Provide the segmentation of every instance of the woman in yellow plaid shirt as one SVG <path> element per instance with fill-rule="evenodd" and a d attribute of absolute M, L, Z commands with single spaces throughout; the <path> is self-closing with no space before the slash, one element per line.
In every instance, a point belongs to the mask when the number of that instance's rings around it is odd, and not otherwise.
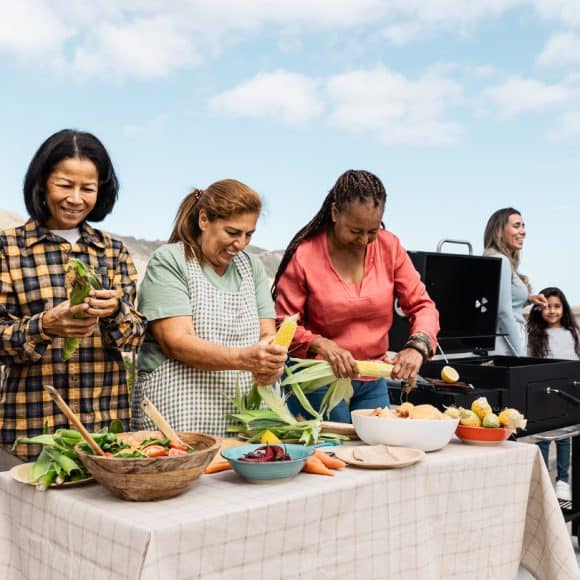
<path fill-rule="evenodd" d="M 51 431 L 69 423 L 42 388 L 44 384 L 52 384 L 91 432 L 108 426 L 112 419 L 121 419 L 127 427 L 130 408 L 126 374 L 122 353 L 136 350 L 143 339 L 145 326 L 144 319 L 134 306 L 137 272 L 127 249 L 122 241 L 92 227 L 87 222 L 101 222 L 113 209 L 118 193 L 118 181 L 108 153 L 100 141 L 92 134 L 71 130 L 62 130 L 48 138 L 40 147 L 30 163 L 24 182 L 24 199 L 30 218 L 24 225 L 0 232 L 0 363 L 6 367 L 0 386 L 0 450 L 9 453 L 16 438 L 40 434 L 45 426 Z M 104 289 L 92 291 L 82 305 L 70 306 L 65 283 L 65 269 L 71 257 L 80 259 L 93 267 Z M 63 350 L 67 338 L 81 338 L 79 347 L 68 361 L 63 359 Z M 13 453 L 21 459 L 29 459 L 40 451 L 31 446 L 18 445 Z M 85 318 L 74 318 L 75 313 L 84 313 Z"/>

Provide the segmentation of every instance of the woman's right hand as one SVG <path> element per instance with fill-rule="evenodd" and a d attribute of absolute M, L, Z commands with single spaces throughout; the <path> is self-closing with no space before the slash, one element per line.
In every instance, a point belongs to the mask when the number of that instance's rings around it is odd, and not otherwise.
<path fill-rule="evenodd" d="M 74 314 L 84 312 L 88 309 L 88 305 L 84 303 L 76 306 L 71 307 L 68 300 L 61 303 L 52 309 L 45 311 L 42 317 L 42 324 L 43 332 L 50 336 L 80 338 L 85 338 L 91 336 L 96 330 L 98 323 L 98 319 L 93 317 L 83 318 L 75 318 Z"/>
<path fill-rule="evenodd" d="M 358 376 L 358 369 L 356 361 L 351 352 L 341 347 L 333 341 L 322 337 L 312 340 L 309 350 L 320 356 L 331 364 L 334 373 L 336 377 L 343 378 L 347 377 L 352 378 Z"/>
<path fill-rule="evenodd" d="M 273 384 L 282 374 L 287 357 L 287 349 L 278 345 L 272 344 L 273 335 L 265 337 L 257 343 L 244 348 L 242 354 L 242 359 L 244 363 L 244 370 L 251 371 L 256 378 L 261 382 L 257 384 Z M 264 383 L 272 377 L 275 377 L 270 382 Z"/>

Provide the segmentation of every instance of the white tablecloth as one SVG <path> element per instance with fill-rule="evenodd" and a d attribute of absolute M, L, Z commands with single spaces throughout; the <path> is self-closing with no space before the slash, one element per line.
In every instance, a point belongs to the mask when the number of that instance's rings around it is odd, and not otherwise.
<path fill-rule="evenodd" d="M 285 578 L 420 579 L 516 579 L 520 562 L 540 580 L 568 580 L 580 577 L 570 538 L 537 446 L 508 442 L 496 447 L 479 447 L 453 442 L 443 450 L 428 454 L 419 464 L 399 470 L 369 470 L 345 469 L 330 477 L 302 474 L 284 483 L 256 485 L 242 482 L 232 471 L 204 477 L 180 497 L 159 502 L 133 503 L 116 499 L 98 485 L 38 492 L 33 487 L 13 481 L 8 473 L 0 473 L 0 577 L 4 580 L 76 580 L 269 579 Z"/>

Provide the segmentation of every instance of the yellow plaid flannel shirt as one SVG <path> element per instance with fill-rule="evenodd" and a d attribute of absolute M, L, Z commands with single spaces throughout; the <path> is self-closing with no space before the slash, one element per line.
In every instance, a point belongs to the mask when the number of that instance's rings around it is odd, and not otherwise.
<path fill-rule="evenodd" d="M 121 241 L 86 224 L 80 225 L 80 238 L 73 246 L 32 219 L 22 226 L 0 232 L 0 363 L 6 367 L 0 389 L 0 444 L 8 451 L 17 437 L 29 437 L 41 433 L 46 425 L 51 432 L 55 429 L 68 426 L 68 421 L 43 389 L 43 384 L 52 384 L 76 413 L 90 432 L 109 426 L 111 419 L 120 418 L 127 428 L 130 408 L 126 374 L 122 352 L 137 351 L 146 332 L 144 319 L 134 306 L 136 292 L 137 272 L 126 247 Z M 69 361 L 63 361 L 64 338 L 48 336 L 43 332 L 41 313 L 68 299 L 64 276 L 69 257 L 76 257 L 92 264 L 104 287 L 121 290 L 120 307 L 116 317 L 99 321 L 99 327 L 93 336 L 81 340 L 80 346 Z M 39 453 L 40 447 L 19 444 L 13 452 L 23 459 L 30 459 Z"/>

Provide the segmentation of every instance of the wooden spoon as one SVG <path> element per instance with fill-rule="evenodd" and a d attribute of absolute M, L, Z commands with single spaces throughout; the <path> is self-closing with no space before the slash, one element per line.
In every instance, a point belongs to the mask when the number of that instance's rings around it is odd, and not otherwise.
<path fill-rule="evenodd" d="M 144 411 L 165 437 L 174 442 L 184 446 L 192 450 L 192 447 L 183 441 L 181 439 L 168 423 L 158 410 L 148 398 L 144 397 L 142 407 Z"/>
<path fill-rule="evenodd" d="M 98 455 L 104 456 L 106 454 L 103 451 L 90 435 L 80 420 L 77 416 L 62 398 L 56 389 L 50 385 L 43 385 L 44 389 L 48 392 L 52 399 L 63 413 L 76 428 L 94 452 Z"/>

